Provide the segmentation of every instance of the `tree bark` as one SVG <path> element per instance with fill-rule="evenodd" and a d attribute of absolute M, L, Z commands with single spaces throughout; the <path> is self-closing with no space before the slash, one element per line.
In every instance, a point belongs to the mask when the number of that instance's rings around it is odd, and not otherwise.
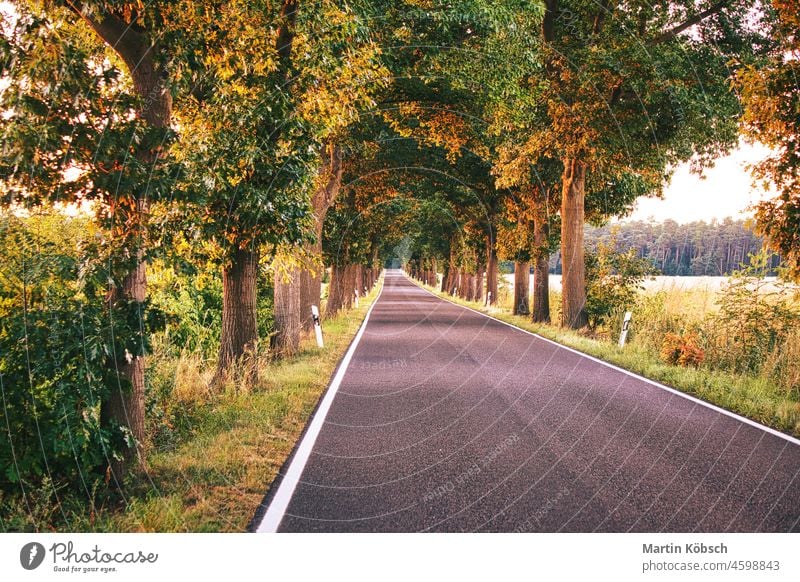
<path fill-rule="evenodd" d="M 346 309 L 352 308 L 354 304 L 354 291 L 357 285 L 357 277 L 358 267 L 354 264 L 348 264 L 346 270 L 346 286 L 344 289 L 344 305 Z"/>
<path fill-rule="evenodd" d="M 448 276 L 446 280 L 446 287 L 442 289 L 455 297 L 456 294 L 456 290 L 459 280 L 459 274 L 460 270 L 457 263 L 455 250 L 451 244 L 448 266 Z M 442 285 L 445 285 L 444 280 Z"/>
<path fill-rule="evenodd" d="M 316 306 L 319 310 L 321 301 L 321 287 L 322 281 L 321 272 L 324 267 L 321 264 L 318 269 L 301 269 L 299 272 L 299 305 L 300 327 L 301 331 L 309 331 L 313 330 L 312 306 Z M 321 256 L 321 247 L 320 252 L 317 256 Z"/>
<path fill-rule="evenodd" d="M 275 273 L 274 286 L 274 301 L 273 305 L 274 333 L 271 338 L 271 346 L 273 354 L 278 357 L 288 357 L 296 354 L 299 349 L 302 325 L 301 316 L 301 299 L 302 279 L 305 272 L 298 269 L 292 269 L 287 273 L 281 273 L 279 267 Z"/>
<path fill-rule="evenodd" d="M 326 318 L 333 316 L 342 309 L 344 300 L 343 293 L 345 284 L 344 279 L 345 272 L 346 267 L 338 265 L 332 265 L 331 270 L 330 281 L 328 289 L 328 296 L 325 313 Z"/>
<path fill-rule="evenodd" d="M 353 271 L 353 294 L 354 298 L 363 296 L 363 266 L 360 264 L 355 264 Z"/>
<path fill-rule="evenodd" d="M 316 305 L 319 309 L 321 304 L 322 247 L 323 225 L 328 211 L 335 201 L 340 191 L 343 168 L 341 150 L 336 144 L 328 144 L 328 158 L 321 172 L 323 182 L 318 185 L 312 198 L 312 207 L 314 215 L 314 229 L 315 241 L 310 247 L 311 255 L 319 260 L 320 264 L 318 269 L 303 269 L 300 278 L 300 310 L 301 328 L 306 331 L 310 331 L 313 327 L 313 321 L 311 317 L 311 306 Z"/>
<path fill-rule="evenodd" d="M 534 194 L 534 251 L 533 255 L 534 263 L 534 292 L 532 321 L 540 323 L 549 323 L 551 319 L 549 299 L 549 262 L 550 254 L 548 250 L 550 231 L 546 205 L 547 195 L 543 189 L 537 188 Z"/>
<path fill-rule="evenodd" d="M 223 306 L 220 348 L 215 381 L 217 383 L 227 377 L 234 365 L 241 362 L 244 356 L 256 349 L 258 337 L 257 326 L 257 294 L 258 252 L 250 249 L 239 249 L 232 255 L 230 263 L 223 268 Z M 254 370 L 250 370 L 246 379 L 250 382 Z"/>
<path fill-rule="evenodd" d="M 473 300 L 478 302 L 482 302 L 484 298 L 484 279 L 486 274 L 485 269 L 482 262 L 475 275 L 474 282 L 474 293 Z"/>
<path fill-rule="evenodd" d="M 518 315 L 527 315 L 530 313 L 529 298 L 530 262 L 515 262 L 514 275 L 514 297 L 513 314 Z"/>
<path fill-rule="evenodd" d="M 134 446 L 123 449 L 121 460 L 111 459 L 110 470 L 118 488 L 121 487 L 123 478 L 132 462 L 138 460 L 144 462 L 143 446 L 145 435 L 145 368 L 143 354 L 117 354 L 117 358 L 112 364 L 119 382 L 117 387 L 111 390 L 108 398 L 101 404 L 101 415 L 104 425 L 115 425 L 128 429 L 135 441 Z M 147 291 L 146 270 L 146 263 L 141 260 L 143 248 L 136 250 L 139 260 L 133 270 L 125 276 L 120 286 L 112 289 L 109 295 L 109 306 L 113 308 L 119 303 L 129 303 L 140 304 L 145 301 Z M 146 203 L 142 200 L 138 201 L 139 212 L 145 213 Z"/>
<path fill-rule="evenodd" d="M 488 305 L 493 305 L 497 302 L 498 288 L 498 277 L 497 254 L 495 246 L 494 234 L 490 234 L 487 240 L 487 255 L 486 278 L 486 289 L 487 295 L 486 297 Z"/>
<path fill-rule="evenodd" d="M 549 298 L 549 255 L 546 253 L 542 253 L 535 258 L 534 265 L 534 277 L 533 308 L 532 321 L 539 323 L 550 323 L 551 320 Z"/>
<path fill-rule="evenodd" d="M 587 325 L 584 252 L 584 209 L 586 164 L 580 160 L 568 157 L 564 162 L 564 169 L 562 181 L 562 205 L 561 209 L 562 225 L 561 239 L 562 261 L 562 326 L 577 329 Z"/>

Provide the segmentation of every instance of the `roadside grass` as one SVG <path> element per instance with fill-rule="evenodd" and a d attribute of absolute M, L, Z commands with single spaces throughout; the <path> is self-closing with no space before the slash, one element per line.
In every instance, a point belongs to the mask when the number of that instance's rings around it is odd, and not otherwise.
<path fill-rule="evenodd" d="M 379 291 L 379 284 L 359 306 L 323 323 L 326 347 L 319 350 L 313 337 L 305 339 L 300 354 L 289 360 L 269 363 L 259 370 L 260 382 L 248 394 L 229 390 L 201 410 L 191 438 L 173 450 L 151 454 L 146 478 L 140 481 L 140 491 L 122 514 L 111 517 L 108 523 L 109 531 L 154 531 L 229 532 L 244 531 L 269 486 L 294 447 L 321 395 Z"/>
<path fill-rule="evenodd" d="M 354 308 L 323 322 L 325 349 L 319 349 L 313 336 L 304 340 L 299 354 L 289 360 L 266 362 L 259 367 L 259 379 L 251 390 L 241 390 L 231 384 L 219 393 L 209 392 L 207 385 L 214 370 L 198 368 L 209 364 L 192 355 L 183 356 L 177 361 L 154 362 L 152 366 L 166 366 L 171 377 L 168 397 L 174 406 L 187 408 L 185 416 L 174 415 L 184 426 L 173 435 L 148 451 L 146 468 L 134 473 L 128 478 L 122 499 L 85 492 L 83 496 L 73 492 L 54 493 L 51 484 L 27 493 L 27 498 L 0 499 L 5 506 L 0 513 L 0 525 L 6 531 L 186 532 L 244 532 L 267 489 L 291 452 L 332 375 L 380 290 L 381 282 Z"/>
<path fill-rule="evenodd" d="M 621 349 L 615 342 L 586 336 L 577 331 L 561 328 L 557 326 L 533 323 L 528 317 L 511 315 L 511 304 L 502 289 L 499 293 L 500 305 L 488 307 L 478 302 L 468 302 L 411 279 L 418 285 L 451 302 L 471 308 L 558 343 L 681 391 L 715 405 L 791 435 L 800 437 L 800 403 L 792 393 L 780 388 L 768 378 L 701 368 L 675 366 L 665 363 L 652 348 L 632 341 Z M 713 291 L 702 289 L 689 291 L 685 299 L 680 298 L 681 290 L 668 290 L 664 315 L 694 320 L 702 317 L 703 311 L 713 304 Z M 560 293 L 551 293 L 551 307 L 556 307 L 552 321 L 558 321 Z"/>

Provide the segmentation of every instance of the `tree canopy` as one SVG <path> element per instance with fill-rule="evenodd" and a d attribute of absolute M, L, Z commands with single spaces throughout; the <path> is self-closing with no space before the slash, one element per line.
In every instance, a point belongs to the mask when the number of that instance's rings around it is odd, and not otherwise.
<path fill-rule="evenodd" d="M 154 265 L 198 263 L 185 269 L 212 281 L 222 296 L 210 304 L 219 312 L 216 388 L 261 357 L 285 357 L 297 350 L 300 332 L 310 330 L 310 306 L 322 306 L 322 279 L 327 281 L 327 314 L 346 308 L 375 283 L 380 267 L 395 258 L 428 283 L 468 299 L 494 302 L 498 294 L 498 260 L 514 260 L 518 272 L 534 269 L 533 310 L 528 309 L 527 278 L 518 282 L 517 308 L 542 323 L 550 320 L 547 276 L 552 254 L 563 272 L 562 325 L 578 328 L 597 323 L 596 306 L 587 305 L 587 274 L 613 271 L 616 259 L 585 254 L 604 222 L 627 213 L 640 196 L 660 196 L 676 166 L 688 162 L 698 173 L 736 146 L 741 135 L 773 147 L 774 154 L 754 170 L 757 179 L 775 186 L 779 196 L 758 206 L 757 227 L 799 276 L 797 1 L 793 0 L 623 0 L 356 0 L 346 3 L 329 0 L 139 1 L 18 1 L 3 15 L 0 49 L 0 110 L 3 140 L 0 152 L 0 200 L 6 215 L 45 211 L 58 202 L 89 221 L 91 233 L 74 251 L 54 253 L 64 268 L 36 271 L 63 291 L 54 305 L 13 288 L 4 299 L 45 314 L 49 304 L 61 318 L 73 291 L 80 308 L 107 327 L 93 338 L 100 347 L 91 359 L 92 380 L 104 385 L 90 415 L 94 440 L 109 446 L 108 467 L 119 485 L 127 462 L 144 453 L 148 340 L 159 311 L 149 302 L 148 273 Z M 711 249 L 703 227 L 667 225 L 659 234 L 640 225 L 639 253 L 680 274 L 707 272 L 705 258 L 727 273 L 759 242 L 727 222 L 715 227 L 725 244 Z M 24 266 L 37 238 L 9 218 L 3 241 L 28 240 L 14 260 Z M 0 357 L 0 373 L 22 378 L 22 369 Z M 29 382 L 48 389 L 46 380 L 32 374 Z M 244 386 L 253 379 L 249 372 L 235 379 Z"/>

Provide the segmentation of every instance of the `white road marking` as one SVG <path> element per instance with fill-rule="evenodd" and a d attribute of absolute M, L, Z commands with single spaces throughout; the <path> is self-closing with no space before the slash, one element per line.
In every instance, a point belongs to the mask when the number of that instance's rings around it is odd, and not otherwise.
<path fill-rule="evenodd" d="M 590 360 L 640 380 L 644 382 L 677 395 L 730 417 L 762 430 L 796 445 L 800 446 L 800 440 L 767 426 L 714 405 L 685 393 L 652 380 L 640 375 L 584 353 L 502 320 L 496 318 L 475 309 L 457 303 L 430 291 L 419 284 L 404 273 L 407 279 L 421 289 L 437 298 L 448 302 L 498 322 L 511 328 L 529 335 Z"/>
<path fill-rule="evenodd" d="M 327 415 L 354 353 L 358 345 L 366 327 L 373 309 L 382 295 L 385 284 L 385 277 L 379 293 L 368 311 L 361 326 L 342 360 L 336 373 L 323 398 L 278 488 L 261 522 L 256 530 L 257 533 L 276 533 L 283 518 L 309 458 L 317 438 L 324 424 Z"/>

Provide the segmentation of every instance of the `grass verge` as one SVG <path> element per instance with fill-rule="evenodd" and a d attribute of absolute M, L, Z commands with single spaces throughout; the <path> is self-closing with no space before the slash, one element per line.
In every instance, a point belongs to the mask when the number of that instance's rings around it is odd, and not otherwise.
<path fill-rule="evenodd" d="M 411 279 L 417 285 L 450 302 L 471 308 L 518 327 L 668 386 L 745 417 L 793 436 L 800 437 L 800 404 L 765 378 L 700 368 L 685 368 L 665 363 L 655 354 L 641 346 L 631 343 L 620 349 L 617 344 L 587 337 L 578 332 L 551 325 L 533 323 L 526 317 L 513 315 L 507 310 L 497 307 L 486 307 L 482 303 L 465 301 Z"/>

